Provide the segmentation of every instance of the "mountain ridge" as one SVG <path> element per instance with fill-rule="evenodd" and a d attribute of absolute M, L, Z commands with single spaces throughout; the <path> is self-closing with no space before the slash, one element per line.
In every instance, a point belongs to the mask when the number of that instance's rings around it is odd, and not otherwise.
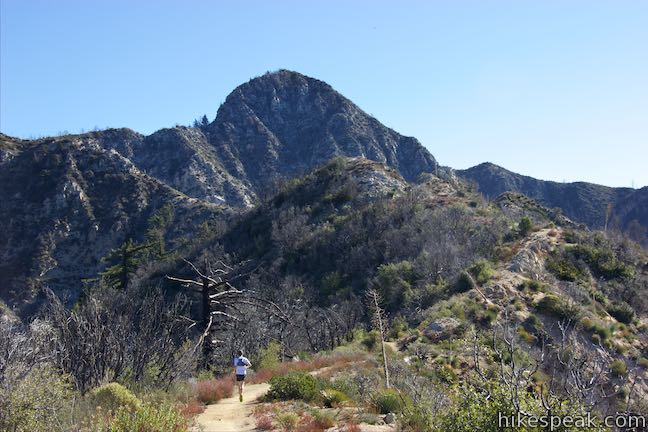
<path fill-rule="evenodd" d="M 125 128 L 74 135 L 80 139 L 99 143 L 103 148 L 116 151 L 131 161 L 142 171 L 192 198 L 239 208 L 251 207 L 259 202 L 260 197 L 271 195 L 279 183 L 307 173 L 336 156 L 363 157 L 392 166 L 408 181 L 414 181 L 421 173 L 434 172 L 449 176 L 456 174 L 475 183 L 486 197 L 493 198 L 506 191 L 523 193 L 549 207 L 560 207 L 569 218 L 597 229 L 613 228 L 625 232 L 638 242 L 648 246 L 648 187 L 640 189 L 616 188 L 583 182 L 565 184 L 537 179 L 510 171 L 488 162 L 466 169 L 453 171 L 440 165 L 425 147 L 414 138 L 402 136 L 363 111 L 324 81 L 283 69 L 256 77 L 238 86 L 229 94 L 212 122 L 200 128 L 180 126 L 162 129 L 146 136 Z M 19 148 L 32 142 L 0 135 L 0 163 L 12 157 Z M 609 204 L 612 211 L 606 219 Z"/>
<path fill-rule="evenodd" d="M 626 232 L 636 241 L 645 245 L 648 244 L 646 229 L 648 225 L 648 187 L 638 189 L 610 187 L 587 182 L 562 183 L 538 179 L 513 172 L 490 162 L 486 162 L 464 170 L 455 170 L 460 177 L 476 183 L 484 196 L 492 199 L 508 191 L 521 193 L 549 207 L 562 209 L 567 216 L 574 220 L 585 224 L 591 228 L 598 229 L 614 228 Z"/>
<path fill-rule="evenodd" d="M 463 171 L 439 166 L 433 155 L 414 138 L 403 136 L 384 126 L 324 82 L 290 71 L 282 70 L 255 78 L 235 89 L 221 106 L 213 122 L 200 128 L 180 126 L 146 135 L 124 128 L 32 140 L 20 140 L 0 133 L 0 214 L 7 227 L 0 235 L 0 254 L 3 258 L 2 273 L 12 280 L 0 291 L 0 298 L 12 304 L 33 301 L 34 292 L 20 293 L 20 286 L 36 287 L 43 283 L 77 284 L 103 269 L 101 257 L 131 237 L 142 240 L 147 228 L 147 220 L 167 204 L 174 204 L 179 228 L 165 238 L 166 243 L 196 232 L 204 221 L 225 219 L 224 214 L 252 208 L 277 191 L 282 183 L 311 172 L 336 157 L 363 158 L 387 166 L 409 183 L 425 181 L 424 173 L 435 173 L 452 183 L 455 175 L 476 183 L 486 197 L 493 198 L 507 191 L 520 192 L 549 207 L 560 207 L 569 218 L 596 228 L 604 227 L 608 204 L 614 205 L 608 226 L 623 230 L 645 246 L 648 220 L 648 187 L 637 190 L 612 188 L 586 183 L 563 185 L 520 175 L 488 163 Z M 393 182 L 388 174 L 365 176 L 370 187 L 382 183 L 400 189 L 400 180 Z M 100 213 L 105 223 L 100 230 L 93 228 Z"/>

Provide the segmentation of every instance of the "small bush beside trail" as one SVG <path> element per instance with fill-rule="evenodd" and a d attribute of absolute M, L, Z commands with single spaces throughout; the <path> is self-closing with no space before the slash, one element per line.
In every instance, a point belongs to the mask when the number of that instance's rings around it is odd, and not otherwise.
<path fill-rule="evenodd" d="M 142 406 L 141 402 L 130 390 L 118 383 L 114 383 L 105 384 L 90 391 L 89 398 L 93 405 L 107 411 L 115 411 L 121 408 L 125 408 L 126 410 L 135 411 Z"/>
<path fill-rule="evenodd" d="M 318 382 L 314 377 L 304 372 L 291 372 L 286 375 L 273 377 L 269 382 L 271 387 L 267 394 L 269 399 L 278 400 L 292 400 L 297 399 L 307 401 L 312 401 L 318 395 Z"/>

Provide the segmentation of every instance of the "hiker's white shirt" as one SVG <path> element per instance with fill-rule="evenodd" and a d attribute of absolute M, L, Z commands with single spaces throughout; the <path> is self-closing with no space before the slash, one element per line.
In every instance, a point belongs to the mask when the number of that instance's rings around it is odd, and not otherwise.
<path fill-rule="evenodd" d="M 246 375 L 246 373 L 247 367 L 251 366 L 251 364 L 249 360 L 245 357 L 242 356 L 234 358 L 234 365 L 236 368 L 236 375 Z"/>

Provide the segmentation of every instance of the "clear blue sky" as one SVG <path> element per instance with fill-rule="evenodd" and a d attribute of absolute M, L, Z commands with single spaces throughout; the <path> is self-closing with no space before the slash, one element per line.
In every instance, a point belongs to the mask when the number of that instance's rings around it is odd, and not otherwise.
<path fill-rule="evenodd" d="M 487 160 L 520 173 L 558 181 L 581 180 L 615 186 L 648 186 L 648 1 L 407 1 L 347 0 L 279 1 L 117 0 L 69 1 L 1 0 L 0 130 L 10 135 L 27 137 L 108 127 L 129 127 L 145 134 L 177 123 L 186 124 L 204 113 L 212 120 L 220 103 L 235 86 L 269 70 L 290 69 L 324 80 L 395 131 L 417 137 L 443 164 L 462 169 Z"/>

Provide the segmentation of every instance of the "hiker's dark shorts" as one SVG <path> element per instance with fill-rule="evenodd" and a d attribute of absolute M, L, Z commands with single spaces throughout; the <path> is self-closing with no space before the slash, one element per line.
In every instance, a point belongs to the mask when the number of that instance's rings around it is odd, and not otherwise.
<path fill-rule="evenodd" d="M 244 381 L 246 376 L 247 375 L 238 375 L 237 373 L 236 377 L 236 381 Z"/>

